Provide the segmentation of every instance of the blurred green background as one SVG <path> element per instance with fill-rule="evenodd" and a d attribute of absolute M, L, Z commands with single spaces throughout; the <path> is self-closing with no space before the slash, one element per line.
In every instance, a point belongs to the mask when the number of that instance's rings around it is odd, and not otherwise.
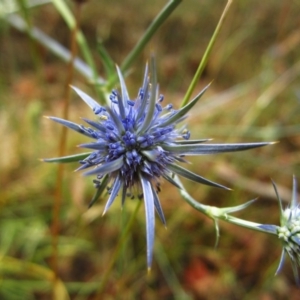
<path fill-rule="evenodd" d="M 164 181 L 160 197 L 167 221 L 167 229 L 157 220 L 154 261 L 151 273 L 147 275 L 144 209 L 140 210 L 129 236 L 103 290 L 98 293 L 98 288 L 123 229 L 135 207 L 135 201 L 128 200 L 122 212 L 118 200 L 105 216 L 101 217 L 106 200 L 105 196 L 87 211 L 87 206 L 94 192 L 92 178 L 86 178 L 72 171 L 78 167 L 76 163 L 65 166 L 62 205 L 60 212 L 59 255 L 59 272 L 60 284 L 56 289 L 56 299 L 244 299 L 298 299 L 300 289 L 296 288 L 289 260 L 278 276 L 274 277 L 281 251 L 281 244 L 271 237 L 221 222 L 221 237 L 218 248 L 214 249 L 215 235 L 213 222 L 189 206 L 180 196 L 177 190 Z M 259 196 L 257 202 L 237 216 L 260 223 L 279 224 L 279 210 L 270 177 L 279 185 L 279 192 L 286 204 L 291 200 L 292 174 L 300 178 L 300 87 L 299 83 L 300 63 L 300 1 L 280 1 L 236 0 L 231 6 L 198 86 L 197 91 L 213 80 L 212 85 L 193 110 L 188 120 L 192 138 L 213 138 L 215 142 L 280 141 L 274 145 L 245 152 L 192 158 L 189 169 L 209 179 L 231 187 L 233 191 L 225 191 L 184 181 L 186 188 L 197 201 L 221 207 L 241 204 Z M 64 91 L 68 69 L 67 64 L 55 56 L 46 48 L 9 24 L 4 8 L 5 0 L 0 0 L 0 125 L 2 139 L 0 146 L 0 299 L 52 299 L 51 234 L 52 211 L 56 187 L 57 165 L 41 163 L 38 158 L 57 156 L 61 127 L 42 116 L 49 115 L 62 117 Z M 179 106 L 211 37 L 226 3 L 218 0 L 187 0 L 182 2 L 162 26 L 130 69 L 126 82 L 131 96 L 135 97 L 141 84 L 145 62 L 153 52 L 156 56 L 160 89 L 165 96 L 165 102 Z M 167 1 L 113 0 L 109 1 L 89 0 L 81 10 L 80 25 L 97 65 L 98 72 L 103 77 L 104 69 L 97 51 L 97 40 L 101 38 L 106 49 L 116 63 L 120 64 Z M 29 22 L 69 49 L 70 31 L 52 3 L 17 12 Z M 69 119 L 80 123 L 80 117 L 92 117 L 92 113 L 73 92 Z M 92 84 L 76 71 L 72 82 L 96 98 Z M 86 141 L 74 132 L 68 132 L 67 153 L 80 153 L 75 146 Z M 74 10 L 74 3 L 68 1 L 69 6 Z M 22 6 L 23 1 L 16 1 Z"/>

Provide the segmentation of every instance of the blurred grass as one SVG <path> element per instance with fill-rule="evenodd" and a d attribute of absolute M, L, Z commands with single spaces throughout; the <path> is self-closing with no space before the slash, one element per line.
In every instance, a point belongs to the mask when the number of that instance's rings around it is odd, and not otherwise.
<path fill-rule="evenodd" d="M 218 299 L 287 299 L 297 299 L 298 294 L 289 264 L 279 276 L 273 277 L 281 250 L 279 244 L 270 237 L 221 223 L 221 239 L 217 251 L 213 249 L 215 236 L 212 222 L 187 205 L 169 183 L 164 183 L 160 197 L 167 221 L 167 230 L 157 222 L 154 264 L 151 274 L 147 276 L 146 271 L 144 211 L 140 210 L 137 222 L 101 296 L 96 294 L 103 273 L 135 205 L 134 201 L 128 200 L 120 218 L 120 206 L 116 203 L 105 217 L 101 217 L 105 198 L 87 211 L 87 205 L 93 194 L 91 179 L 72 172 L 77 166 L 67 165 L 65 174 L 61 215 L 61 234 L 59 238 L 59 276 L 71 299 Z M 279 140 L 277 145 L 241 153 L 193 158 L 190 169 L 208 178 L 229 186 L 235 191 L 229 192 L 185 182 L 186 188 L 197 200 L 213 205 L 227 206 L 240 204 L 258 196 L 260 201 L 238 215 L 250 220 L 263 222 L 278 224 L 278 208 L 271 187 L 270 176 L 283 188 L 284 199 L 288 200 L 294 173 L 300 181 L 300 134 L 299 42 L 299 3 L 292 1 L 263 2 L 255 1 L 234 1 L 225 21 L 198 88 L 213 80 L 213 84 L 190 116 L 189 127 L 194 138 L 214 138 L 214 142 L 237 141 Z M 61 116 L 63 86 L 66 74 L 66 65 L 40 45 L 35 44 L 37 58 L 31 56 L 32 43 L 26 35 L 13 29 L 2 19 L 0 25 L 0 127 L 3 139 L 0 145 L 1 194 L 0 205 L 0 299 L 51 299 L 51 285 L 47 276 L 39 277 L 37 269 L 26 272 L 26 265 L 31 264 L 50 273 L 51 240 L 50 229 L 52 208 L 55 186 L 56 166 L 43 164 L 37 158 L 55 156 L 58 140 L 57 127 L 42 115 Z M 127 80 L 131 95 L 135 95 L 141 83 L 142 66 L 152 51 L 156 54 L 160 87 L 167 101 L 179 106 L 217 23 L 224 6 L 220 1 L 201 1 L 191 0 L 183 2 L 162 27 L 132 67 Z M 97 36 L 102 37 L 103 45 L 116 63 L 120 64 L 141 36 L 162 6 L 162 1 L 115 0 L 107 2 L 90 0 L 82 11 L 81 27 L 96 63 L 98 74 L 103 74 L 104 70 L 97 54 Z M 68 45 L 70 32 L 61 17 L 51 4 L 29 10 L 31 23 L 64 45 Z M 92 113 L 73 95 L 69 119 L 78 122 L 80 117 L 89 117 Z M 68 140 L 67 153 L 76 153 L 75 145 L 83 142 L 81 136 L 71 133 Z M 90 83 L 78 73 L 73 84 L 87 90 Z"/>

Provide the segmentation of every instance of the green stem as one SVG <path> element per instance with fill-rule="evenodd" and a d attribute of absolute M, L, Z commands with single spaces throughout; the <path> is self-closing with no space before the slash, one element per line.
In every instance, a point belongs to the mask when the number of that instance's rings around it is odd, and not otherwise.
<path fill-rule="evenodd" d="M 145 46 L 150 40 L 155 33 L 163 23 L 180 3 L 183 0 L 171 0 L 162 10 L 156 17 L 147 29 L 142 37 L 135 46 L 125 59 L 121 66 L 121 70 L 124 72 L 129 68 L 139 54 L 141 53 Z"/>
<path fill-rule="evenodd" d="M 211 51 L 216 40 L 217 36 L 219 33 L 224 20 L 227 13 L 232 2 L 233 1 L 229 0 L 228 1 L 220 18 L 216 28 L 211 38 L 203 56 L 201 60 L 197 70 L 187 91 L 183 100 L 180 107 L 184 107 L 188 102 L 196 86 L 196 85 L 200 78 L 204 69 L 207 64 Z"/>
<path fill-rule="evenodd" d="M 103 291 L 103 290 L 106 286 L 111 273 L 113 267 L 122 249 L 122 246 L 128 237 L 130 231 L 133 225 L 140 207 L 143 201 L 139 200 L 136 202 L 138 202 L 134 211 L 129 221 L 126 226 L 120 239 L 119 240 L 114 252 L 108 264 L 108 266 L 103 277 L 99 287 L 98 290 L 98 295 L 100 295 Z"/>
<path fill-rule="evenodd" d="M 276 232 L 268 230 L 265 226 L 265 229 L 261 224 L 250 221 L 245 220 L 229 215 L 226 211 L 230 211 L 230 208 L 226 208 L 224 209 L 212 206 L 202 204 L 198 202 L 194 199 L 182 188 L 180 191 L 181 194 L 187 203 L 189 203 L 192 207 L 206 215 L 214 220 L 218 220 L 219 219 L 224 221 L 230 223 L 243 227 L 256 231 L 262 232 L 270 234 L 277 235 Z"/>
<path fill-rule="evenodd" d="M 257 223 L 250 221 L 244 220 L 236 217 L 230 216 L 232 215 L 228 215 L 223 217 L 219 217 L 224 221 L 246 228 L 253 230 L 270 234 L 277 235 L 275 232 L 272 232 L 261 227 L 262 224 Z"/>
<path fill-rule="evenodd" d="M 183 0 L 172 0 L 167 3 L 167 4 L 156 17 L 147 29 L 144 34 L 124 60 L 122 64 L 121 63 L 121 68 L 122 72 L 126 72 L 135 60 L 140 54 L 152 37 L 159 28 L 169 16 L 182 1 Z M 107 83 L 107 90 L 109 90 L 114 86 L 116 82 L 118 77 L 115 75 L 110 78 L 108 85 Z"/>

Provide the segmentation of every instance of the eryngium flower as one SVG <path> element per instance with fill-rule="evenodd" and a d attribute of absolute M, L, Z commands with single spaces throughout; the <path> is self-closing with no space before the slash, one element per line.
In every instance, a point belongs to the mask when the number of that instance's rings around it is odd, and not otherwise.
<path fill-rule="evenodd" d="M 225 188 L 221 185 L 208 180 L 178 165 L 185 162 L 184 156 L 211 154 L 249 149 L 266 145 L 270 143 L 220 144 L 202 144 L 205 140 L 189 140 L 191 134 L 184 125 L 178 129 L 177 125 L 185 119 L 188 111 L 196 104 L 207 88 L 203 89 L 194 99 L 181 109 L 175 110 L 171 104 L 162 107 L 163 97 L 159 92 L 156 76 L 155 66 L 152 59 L 150 75 L 146 66 L 142 85 L 137 96 L 133 101 L 129 96 L 121 71 L 117 68 L 121 91 L 113 90 L 110 96 L 110 105 L 106 107 L 102 106 L 78 88 L 72 87 L 76 92 L 98 117 L 96 121 L 82 118 L 90 127 L 79 125 L 69 121 L 54 117 L 49 117 L 54 121 L 93 139 L 94 141 L 90 143 L 81 144 L 80 147 L 92 149 L 92 152 L 74 156 L 44 160 L 50 162 L 64 162 L 79 160 L 81 166 L 76 170 L 91 169 L 83 175 L 96 175 L 94 182 L 97 191 L 89 206 L 91 206 L 107 186 L 109 197 L 103 212 L 106 212 L 120 193 L 123 205 L 127 196 L 132 197 L 136 196 L 145 202 L 147 251 L 147 262 L 150 269 L 154 242 L 155 214 L 155 208 L 161 220 L 165 225 L 165 220 L 163 212 L 158 196 L 160 189 L 160 179 L 163 178 L 180 189 L 172 177 L 174 173 L 196 182 L 216 187 Z"/>
<path fill-rule="evenodd" d="M 281 215 L 280 222 L 281 226 L 277 228 L 277 236 L 281 241 L 283 245 L 283 249 L 279 265 L 276 274 L 280 271 L 284 263 L 286 253 L 290 257 L 295 278 L 298 285 L 300 284 L 299 278 L 300 256 L 300 208 L 299 204 L 297 200 L 297 182 L 295 176 L 293 178 L 293 189 L 292 200 L 290 206 L 283 210 L 281 198 L 280 198 L 275 184 L 273 181 L 273 185 L 280 205 Z"/>

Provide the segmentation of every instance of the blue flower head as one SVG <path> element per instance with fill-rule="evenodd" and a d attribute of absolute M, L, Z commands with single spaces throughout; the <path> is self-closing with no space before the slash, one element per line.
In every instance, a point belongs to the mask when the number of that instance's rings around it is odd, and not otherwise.
<path fill-rule="evenodd" d="M 205 140 L 190 140 L 190 133 L 185 126 L 178 127 L 179 123 L 186 119 L 186 115 L 197 102 L 204 93 L 207 87 L 202 90 L 196 97 L 185 106 L 177 110 L 170 104 L 162 105 L 164 97 L 159 94 L 154 59 L 151 59 L 150 72 L 146 66 L 142 85 L 135 100 L 129 97 L 121 71 L 117 68 L 121 92 L 113 90 L 109 98 L 110 103 L 107 107 L 102 106 L 78 88 L 72 87 L 75 91 L 92 110 L 98 118 L 94 121 L 87 119 L 83 119 L 90 127 L 81 125 L 55 117 L 50 117 L 50 119 L 91 138 L 93 142 L 79 145 L 80 147 L 92 149 L 92 152 L 81 155 L 71 156 L 44 160 L 48 162 L 58 162 L 79 160 L 80 166 L 77 170 L 89 169 L 83 175 L 95 175 L 94 183 L 97 190 L 95 195 L 90 204 L 90 207 L 107 187 L 109 196 L 103 213 L 105 213 L 119 194 L 124 205 L 126 197 L 136 197 L 143 200 L 145 205 L 147 250 L 147 259 L 148 267 L 151 268 L 154 241 L 155 215 L 156 210 L 162 222 L 166 223 L 161 205 L 158 196 L 160 189 L 160 180 L 163 178 L 180 189 L 180 187 L 173 178 L 174 174 L 180 175 L 195 182 L 221 188 L 227 188 L 208 180 L 182 167 L 179 163 L 186 163 L 185 156 L 211 154 L 243 150 L 263 146 L 270 143 L 222 144 L 204 144 Z"/>
<path fill-rule="evenodd" d="M 273 185 L 279 202 L 281 213 L 280 224 L 277 228 L 277 237 L 281 240 L 283 247 L 282 253 L 279 265 L 276 274 L 280 271 L 283 265 L 287 253 L 291 261 L 296 283 L 300 286 L 299 272 L 300 264 L 300 205 L 297 200 L 297 183 L 295 175 L 293 178 L 293 191 L 292 200 L 290 206 L 285 209 L 282 208 L 282 202 L 277 190 L 275 183 L 273 181 Z"/>

